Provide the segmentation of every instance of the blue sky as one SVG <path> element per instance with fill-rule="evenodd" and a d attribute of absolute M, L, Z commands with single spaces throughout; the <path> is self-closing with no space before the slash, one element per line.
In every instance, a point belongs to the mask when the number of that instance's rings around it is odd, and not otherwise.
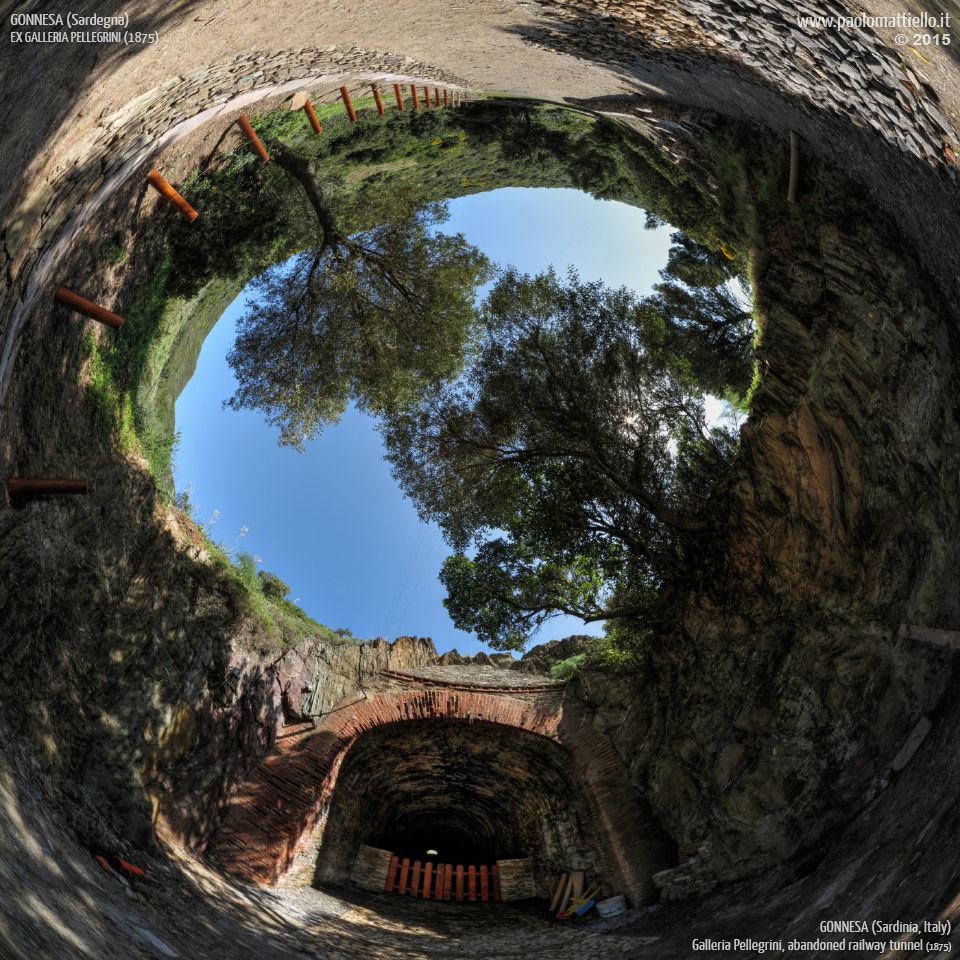
<path fill-rule="evenodd" d="M 471 635 L 455 629 L 442 605 L 444 592 L 436 576 L 448 551 L 436 527 L 423 525 L 391 477 L 373 421 L 350 409 L 339 425 L 329 429 L 301 455 L 276 445 L 276 435 L 255 412 L 222 411 L 221 403 L 233 393 L 236 383 L 225 359 L 246 297 L 241 293 L 205 340 L 196 373 L 177 401 L 176 421 L 181 437 L 175 473 L 178 493 L 190 483 L 198 520 L 209 521 L 218 512 L 210 533 L 214 539 L 263 559 L 259 567 L 274 572 L 291 586 L 291 595 L 314 618 L 334 628 L 347 627 L 358 637 L 413 635 L 432 637 L 437 649 L 473 653 L 485 648 Z M 509 188 L 452 200 L 445 232 L 461 232 L 496 262 L 533 273 L 553 265 L 562 273 L 572 263 L 585 280 L 601 279 L 614 288 L 625 285 L 643 293 L 659 280 L 658 270 L 665 265 L 671 229 L 644 230 L 644 211 L 612 201 L 597 201 L 575 190 Z M 600 634 L 600 626 L 565 617 L 547 622 L 531 644 L 584 632 Z"/>

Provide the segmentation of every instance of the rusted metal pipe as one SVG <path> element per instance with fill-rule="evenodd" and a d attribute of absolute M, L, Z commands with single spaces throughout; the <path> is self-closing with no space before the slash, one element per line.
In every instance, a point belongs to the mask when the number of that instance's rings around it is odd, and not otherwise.
<path fill-rule="evenodd" d="M 244 135 L 251 143 L 255 152 L 264 164 L 270 160 L 269 156 L 251 125 L 245 115 L 241 115 L 238 120 L 240 128 Z"/>
<path fill-rule="evenodd" d="M 444 89 L 444 107 L 449 107 L 450 104 L 448 96 L 448 91 Z"/>
<path fill-rule="evenodd" d="M 147 181 L 162 196 L 172 204 L 184 218 L 191 222 L 198 216 L 198 212 L 190 206 L 188 202 L 162 177 L 156 169 L 152 169 L 148 175 Z"/>
<path fill-rule="evenodd" d="M 379 115 L 384 115 L 384 108 L 378 88 L 374 83 L 372 88 L 376 106 Z"/>
<path fill-rule="evenodd" d="M 420 107 L 416 87 L 415 85 L 411 85 L 411 91 L 414 107 L 415 110 L 419 110 Z"/>
<path fill-rule="evenodd" d="M 399 111 L 404 111 L 404 106 L 401 91 L 400 85 L 397 83 L 393 84 L 397 105 Z"/>
<path fill-rule="evenodd" d="M 440 104 L 440 97 L 438 88 L 434 87 L 434 103 L 435 107 L 439 108 Z"/>
<path fill-rule="evenodd" d="M 20 477 L 8 479 L 7 492 L 10 499 L 24 500 L 40 496 L 55 495 L 69 495 L 86 494 L 88 490 L 88 481 L 84 479 L 71 479 L 51 478 Z"/>
<path fill-rule="evenodd" d="M 795 131 L 791 131 L 791 162 L 787 201 L 792 204 L 796 203 L 796 198 L 798 185 L 800 160 L 799 136 Z"/>
<path fill-rule="evenodd" d="M 303 106 L 303 109 L 307 116 L 310 123 L 316 134 L 322 134 L 322 127 L 319 122 L 308 96 Z"/>
<path fill-rule="evenodd" d="M 87 299 L 60 285 L 56 290 L 54 296 L 55 302 L 74 310 L 115 329 L 119 329 L 124 324 L 124 319 Z"/>
<path fill-rule="evenodd" d="M 351 122 L 357 122 L 357 116 L 352 105 L 348 90 L 346 86 L 341 86 L 340 91 L 342 99 Z"/>

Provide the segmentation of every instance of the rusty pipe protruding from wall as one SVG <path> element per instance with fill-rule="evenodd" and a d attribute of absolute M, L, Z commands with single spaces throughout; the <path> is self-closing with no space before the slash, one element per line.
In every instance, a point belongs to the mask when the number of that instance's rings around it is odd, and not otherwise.
<path fill-rule="evenodd" d="M 11 500 L 18 499 L 23 500 L 36 497 L 50 495 L 69 495 L 86 494 L 88 490 L 88 481 L 83 479 L 40 478 L 32 477 L 18 477 L 8 479 L 7 490 L 8 495 Z"/>
<path fill-rule="evenodd" d="M 87 316 L 114 329 L 118 329 L 124 324 L 124 319 L 63 286 L 59 286 L 56 290 L 54 296 L 55 302 Z"/>
<path fill-rule="evenodd" d="M 373 83 L 372 88 L 376 106 L 379 115 L 384 115 L 384 108 L 380 94 L 377 85 Z"/>
<path fill-rule="evenodd" d="M 397 104 L 398 111 L 404 111 L 404 106 L 401 92 L 401 88 L 398 83 L 393 84 Z"/>
<path fill-rule="evenodd" d="M 341 96 L 347 113 L 352 123 L 353 122 L 357 122 L 357 116 L 354 110 L 348 90 L 346 86 L 341 86 L 340 89 Z"/>
<path fill-rule="evenodd" d="M 310 123 L 316 134 L 322 134 L 322 127 L 319 122 L 308 96 L 303 106 L 303 109 L 307 116 Z"/>
<path fill-rule="evenodd" d="M 255 152 L 264 164 L 270 160 L 269 156 L 251 125 L 245 115 L 241 115 L 237 121 L 244 135 L 251 143 Z"/>
<path fill-rule="evenodd" d="M 198 213 L 165 179 L 156 169 L 152 169 L 147 178 L 148 183 L 162 196 L 173 205 L 184 218 L 191 222 L 196 219 Z"/>
<path fill-rule="evenodd" d="M 791 162 L 787 201 L 792 204 L 796 203 L 796 199 L 799 177 L 800 155 L 799 135 L 795 131 L 791 131 Z"/>
<path fill-rule="evenodd" d="M 412 84 L 411 87 L 411 91 L 414 107 L 415 110 L 419 110 L 420 106 L 416 86 Z"/>

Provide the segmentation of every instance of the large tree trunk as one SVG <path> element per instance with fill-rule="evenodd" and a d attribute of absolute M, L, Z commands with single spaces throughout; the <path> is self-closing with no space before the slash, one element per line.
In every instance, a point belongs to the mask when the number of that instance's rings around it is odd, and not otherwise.
<path fill-rule="evenodd" d="M 337 248 L 345 239 L 339 227 L 316 176 L 315 161 L 307 159 L 277 140 L 269 140 L 268 149 L 278 166 L 297 180 L 304 189 L 317 217 L 323 232 L 323 247 Z"/>

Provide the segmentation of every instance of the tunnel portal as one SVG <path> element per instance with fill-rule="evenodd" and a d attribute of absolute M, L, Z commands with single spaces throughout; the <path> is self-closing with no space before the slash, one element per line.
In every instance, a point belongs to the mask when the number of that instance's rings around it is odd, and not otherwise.
<path fill-rule="evenodd" d="M 209 849 L 227 872 L 265 885 L 297 877 L 323 883 L 355 881 L 357 860 L 375 850 L 373 884 L 383 890 L 390 858 L 492 867 L 497 863 L 525 863 L 522 889 L 541 896 L 560 872 L 581 869 L 612 893 L 624 893 L 636 904 L 656 899 L 653 874 L 675 863 L 676 853 L 645 800 L 628 781 L 623 764 L 608 739 L 565 704 L 564 684 L 515 681 L 500 689 L 443 680 L 441 667 L 428 676 L 386 671 L 377 685 L 336 705 L 317 726 L 293 727 L 241 787 Z"/>
<path fill-rule="evenodd" d="M 574 867 L 598 876 L 601 842 L 587 796 L 573 773 L 567 750 L 552 741 L 520 729 L 481 721 L 429 720 L 390 724 L 362 736 L 348 754 L 341 769 L 317 863 L 317 881 L 342 881 L 348 878 L 361 845 L 368 845 L 417 862 L 433 858 L 445 863 L 491 865 L 498 861 L 529 858 L 535 865 L 536 886 L 549 885 L 549 878 Z"/>

